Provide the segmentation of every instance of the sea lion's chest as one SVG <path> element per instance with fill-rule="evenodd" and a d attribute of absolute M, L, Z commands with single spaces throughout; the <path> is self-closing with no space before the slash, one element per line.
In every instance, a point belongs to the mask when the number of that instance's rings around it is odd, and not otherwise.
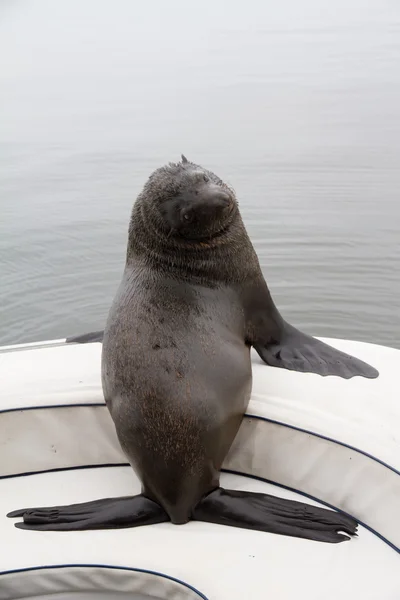
<path fill-rule="evenodd" d="M 109 316 L 107 328 L 122 329 L 129 335 L 156 336 L 165 332 L 167 336 L 172 329 L 177 336 L 181 333 L 190 334 L 194 337 L 204 335 L 224 338 L 239 337 L 242 341 L 245 337 L 245 316 L 239 295 L 233 287 L 221 284 L 206 284 L 192 283 L 183 279 L 132 276 L 128 274 L 124 278 Z"/>
<path fill-rule="evenodd" d="M 201 397 L 212 403 L 217 402 L 221 394 L 232 399 L 236 394 L 241 405 L 243 395 L 247 397 L 251 379 L 251 368 L 249 347 L 245 343 L 245 318 L 239 299 L 234 290 L 225 286 L 213 287 L 190 284 L 186 282 L 166 279 L 142 283 L 139 278 L 124 284 L 110 313 L 103 344 L 103 369 L 108 396 L 114 396 L 117 389 L 129 390 L 136 398 L 154 387 L 161 398 L 182 397 Z"/>

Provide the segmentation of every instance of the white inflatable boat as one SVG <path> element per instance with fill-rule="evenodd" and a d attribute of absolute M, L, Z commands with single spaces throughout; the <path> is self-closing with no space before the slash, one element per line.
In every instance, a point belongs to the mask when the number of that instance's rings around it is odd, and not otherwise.
<path fill-rule="evenodd" d="M 137 493 L 141 489 L 120 448 L 110 416 L 104 404 L 100 378 L 101 343 L 69 344 L 64 340 L 0 348 L 0 600 L 44 597 L 48 600 L 110 598 L 130 599 L 289 600 L 400 600 L 400 351 L 376 345 L 333 339 L 325 341 L 374 365 L 380 372 L 378 379 L 323 377 L 268 367 L 253 353 L 253 392 L 249 410 L 223 469 L 222 486 L 258 491 L 324 505 L 351 515 L 360 522 L 358 537 L 342 544 L 325 544 L 301 539 L 198 522 L 177 526 L 168 523 L 132 529 L 66 532 L 23 531 L 14 527 L 15 520 L 6 518 L 6 513 L 22 506 L 58 505 Z"/>

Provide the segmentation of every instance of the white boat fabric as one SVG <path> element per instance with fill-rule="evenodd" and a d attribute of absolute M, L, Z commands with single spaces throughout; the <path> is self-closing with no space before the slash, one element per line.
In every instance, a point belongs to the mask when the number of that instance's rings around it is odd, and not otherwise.
<path fill-rule="evenodd" d="M 144 594 L 158 599 L 205 598 L 225 600 L 239 598 L 323 598 L 400 600 L 400 408 L 397 373 L 400 369 L 400 350 L 345 340 L 323 340 L 370 363 L 380 371 L 378 379 L 323 377 L 267 367 L 253 351 L 253 394 L 247 413 L 225 465 L 222 483 L 225 487 L 261 491 L 314 504 L 318 501 L 352 515 L 363 524 L 357 538 L 345 543 L 332 545 L 204 523 L 193 522 L 179 527 L 169 523 L 125 530 L 78 532 L 30 532 L 16 529 L 6 513 L 19 507 L 75 503 L 106 497 L 139 493 L 140 487 L 121 450 L 102 393 L 100 375 L 101 343 L 79 345 L 47 342 L 38 346 L 0 348 L 0 600 L 9 600 L 55 593 L 108 591 Z"/>

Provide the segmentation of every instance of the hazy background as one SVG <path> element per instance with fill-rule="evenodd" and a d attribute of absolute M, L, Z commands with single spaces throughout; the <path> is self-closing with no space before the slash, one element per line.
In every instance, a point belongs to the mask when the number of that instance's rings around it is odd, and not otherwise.
<path fill-rule="evenodd" d="M 400 3 L 396 0 L 225 0 L 157 0 L 55 0 L 1 0 L 0 9 L 0 344 L 17 343 L 61 337 L 102 328 L 124 266 L 128 222 L 132 204 L 150 171 L 168 161 L 178 160 L 181 152 L 227 179 L 237 191 L 244 219 L 276 303 L 287 320 L 315 335 L 352 338 L 400 347 Z"/>

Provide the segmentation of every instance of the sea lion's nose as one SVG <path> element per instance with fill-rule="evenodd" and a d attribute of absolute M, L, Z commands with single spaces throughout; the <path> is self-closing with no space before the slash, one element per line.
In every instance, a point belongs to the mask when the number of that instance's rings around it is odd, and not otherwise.
<path fill-rule="evenodd" d="M 216 185 L 212 185 L 214 186 L 209 186 L 206 192 L 205 197 L 206 202 L 209 202 L 211 206 L 225 208 L 231 204 L 232 200 L 231 194 L 227 191 Z"/>
<path fill-rule="evenodd" d="M 216 195 L 215 198 L 216 202 L 224 206 L 229 206 L 230 204 L 232 199 L 230 194 L 224 190 L 220 190 Z"/>

